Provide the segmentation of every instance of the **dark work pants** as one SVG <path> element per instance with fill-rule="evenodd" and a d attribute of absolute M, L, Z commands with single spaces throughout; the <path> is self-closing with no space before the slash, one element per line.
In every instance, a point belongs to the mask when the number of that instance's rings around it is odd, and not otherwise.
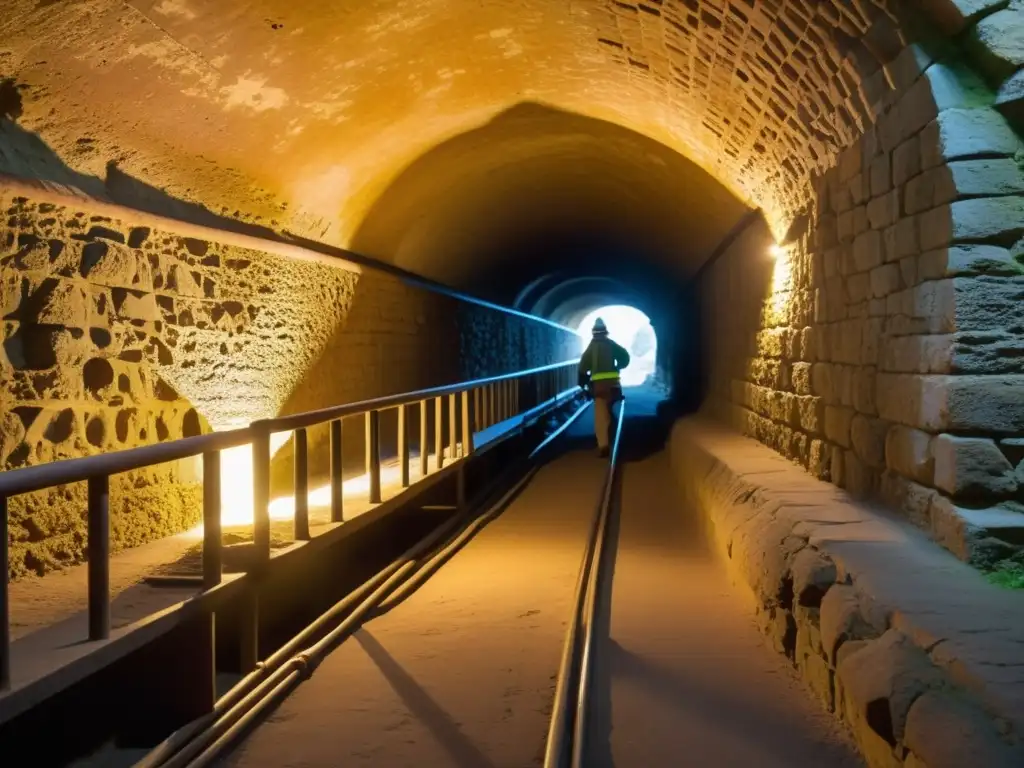
<path fill-rule="evenodd" d="M 602 449 L 608 449 L 610 441 L 610 433 L 615 405 L 623 398 L 619 380 L 604 380 L 593 382 L 594 410 L 595 433 L 598 447 Z"/>

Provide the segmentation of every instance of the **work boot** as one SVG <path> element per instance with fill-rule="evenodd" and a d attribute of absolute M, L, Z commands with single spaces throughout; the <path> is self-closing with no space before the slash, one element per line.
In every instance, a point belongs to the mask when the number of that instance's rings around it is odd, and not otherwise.
<path fill-rule="evenodd" d="M 604 458 L 608 458 L 610 454 L 610 449 L 607 447 L 600 447 L 598 450 L 598 457 L 603 459 Z"/>

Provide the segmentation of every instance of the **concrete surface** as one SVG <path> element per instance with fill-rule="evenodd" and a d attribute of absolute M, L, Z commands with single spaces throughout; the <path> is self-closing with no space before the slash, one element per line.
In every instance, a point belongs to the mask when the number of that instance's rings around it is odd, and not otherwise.
<path fill-rule="evenodd" d="M 1024 640 L 1024 601 L 1020 592 L 999 589 L 906 522 L 852 498 L 830 484 L 815 479 L 769 449 L 711 422 L 693 418 L 676 423 L 670 442 L 672 470 L 684 497 L 710 526 L 718 550 L 728 556 L 730 575 L 754 598 L 752 611 L 778 651 L 790 657 L 823 705 L 851 726 L 860 749 L 872 767 L 959 768 L 970 765 L 1010 768 L 1024 765 L 1024 682 L 1019 654 Z"/>
<path fill-rule="evenodd" d="M 572 450 L 544 467 L 514 503 L 406 601 L 370 623 L 342 646 L 221 764 L 238 768 L 314 768 L 332 766 L 520 766 L 541 764 L 559 658 L 588 523 L 596 505 L 604 463 L 593 456 L 590 414 L 572 427 Z M 763 646 L 740 593 L 733 589 L 676 511 L 666 456 L 658 453 L 625 467 L 623 520 L 614 592 L 611 643 L 599 654 L 598 697 L 611 700 L 594 723 L 595 765 L 606 764 L 610 712 L 610 749 L 617 766 L 660 766 L 701 755 L 696 764 L 721 766 L 860 765 L 843 735 L 820 714 L 785 665 Z"/>

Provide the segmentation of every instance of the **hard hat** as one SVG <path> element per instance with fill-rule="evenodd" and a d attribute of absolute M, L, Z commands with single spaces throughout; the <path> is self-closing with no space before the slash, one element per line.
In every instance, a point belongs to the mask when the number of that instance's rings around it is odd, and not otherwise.
<path fill-rule="evenodd" d="M 608 330 L 602 318 L 597 318 L 593 327 L 592 332 L 595 335 L 607 334 Z"/>

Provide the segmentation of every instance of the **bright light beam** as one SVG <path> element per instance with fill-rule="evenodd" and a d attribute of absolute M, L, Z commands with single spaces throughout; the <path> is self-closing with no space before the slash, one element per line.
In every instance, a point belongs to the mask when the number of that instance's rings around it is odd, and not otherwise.
<path fill-rule="evenodd" d="M 623 387 L 634 387 L 642 385 L 655 373 L 657 356 L 657 340 L 655 332 L 647 315 L 638 309 L 625 305 L 610 305 L 592 311 L 578 324 L 577 333 L 585 339 L 591 339 L 593 324 L 598 317 L 602 318 L 609 330 L 610 337 L 627 349 L 631 358 L 630 365 L 621 372 L 621 383 Z"/>

